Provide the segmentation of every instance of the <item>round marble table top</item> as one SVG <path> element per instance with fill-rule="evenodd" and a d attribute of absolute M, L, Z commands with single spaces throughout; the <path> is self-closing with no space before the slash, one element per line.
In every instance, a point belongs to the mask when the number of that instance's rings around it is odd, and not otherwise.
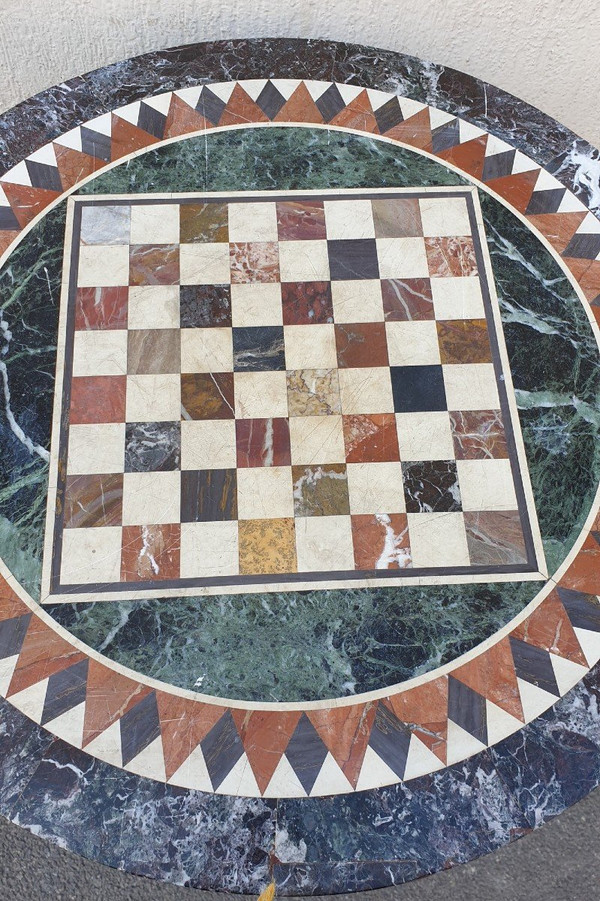
<path fill-rule="evenodd" d="M 1 116 L 0 237 L 1 450 L 0 589 L 1 813 L 62 846 L 122 869 L 190 886 L 253 893 L 273 878 L 281 895 L 352 891 L 403 882 L 477 856 L 525 834 L 600 782 L 598 712 L 600 641 L 599 395 L 600 245 L 598 153 L 565 128 L 512 96 L 463 74 L 391 52 L 329 42 L 274 39 L 202 44 L 153 53 L 90 73 L 36 96 Z"/>

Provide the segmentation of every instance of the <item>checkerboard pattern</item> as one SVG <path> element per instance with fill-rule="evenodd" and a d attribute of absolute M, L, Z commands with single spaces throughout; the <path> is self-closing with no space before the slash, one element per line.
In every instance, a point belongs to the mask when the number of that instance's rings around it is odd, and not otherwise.
<path fill-rule="evenodd" d="M 223 584 L 305 574 L 307 581 L 363 572 L 368 579 L 385 570 L 440 574 L 526 566 L 528 559 L 505 419 L 500 402 L 490 329 L 494 327 L 479 270 L 468 189 L 454 192 L 425 191 L 379 195 L 237 199 L 207 198 L 75 201 L 76 280 L 69 297 L 62 443 L 55 433 L 53 451 L 60 459 L 52 580 L 45 591 L 47 602 L 76 588 L 100 591 L 112 585 L 109 597 L 144 586 L 223 591 Z"/>

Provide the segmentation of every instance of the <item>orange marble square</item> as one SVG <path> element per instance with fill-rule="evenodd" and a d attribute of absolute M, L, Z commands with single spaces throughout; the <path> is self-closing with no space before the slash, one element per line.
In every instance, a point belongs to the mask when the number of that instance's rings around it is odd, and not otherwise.
<path fill-rule="evenodd" d="M 64 497 L 64 528 L 84 528 L 120 525 L 122 520 L 123 473 L 97 474 L 67 476 Z"/>
<path fill-rule="evenodd" d="M 131 245 L 129 252 L 129 262 L 130 266 L 129 283 L 134 286 L 151 285 L 172 285 L 179 284 L 180 275 L 179 258 L 179 245 Z"/>
<path fill-rule="evenodd" d="M 386 413 L 366 415 L 343 415 L 343 428 L 346 459 L 347 463 L 378 462 L 387 462 L 398 461 L 400 457 L 395 415 Z"/>
<path fill-rule="evenodd" d="M 458 320 L 438 321 L 436 323 L 441 360 L 442 364 L 455 364 L 486 363 L 492 361 L 492 356 L 485 319 L 469 320 L 456 319 Z"/>
<path fill-rule="evenodd" d="M 385 323 L 381 322 L 374 323 L 340 324 L 335 324 L 335 332 L 338 366 L 342 368 L 375 367 L 389 365 Z"/>
<path fill-rule="evenodd" d="M 295 539 L 295 527 L 293 518 L 245 520 L 239 521 L 239 557 L 241 574 L 258 574 L 293 573 L 297 571 L 297 563 Z"/>

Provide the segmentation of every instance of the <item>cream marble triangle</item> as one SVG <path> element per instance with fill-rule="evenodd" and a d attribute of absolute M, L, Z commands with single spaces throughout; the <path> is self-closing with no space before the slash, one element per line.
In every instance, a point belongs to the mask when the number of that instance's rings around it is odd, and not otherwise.
<path fill-rule="evenodd" d="M 448 124 L 452 121 L 456 120 L 456 116 L 454 114 L 450 114 L 443 110 L 430 106 L 429 111 L 430 122 L 432 130 Z"/>
<path fill-rule="evenodd" d="M 54 139 L 54 143 L 77 151 L 82 152 L 82 148 L 81 131 L 79 127 L 77 127 Z"/>
<path fill-rule="evenodd" d="M 11 696 L 8 699 L 10 703 L 35 722 L 40 723 L 42 716 L 49 679 L 46 678 Z"/>
<path fill-rule="evenodd" d="M 519 730 L 523 727 L 523 723 L 518 719 L 499 707 L 488 699 L 486 703 L 488 742 L 490 746 L 502 740 L 508 736 Z"/>
<path fill-rule="evenodd" d="M 55 151 L 52 144 L 46 144 L 30 155 L 27 159 L 31 161 L 55 167 L 57 166 L 57 161 Z"/>
<path fill-rule="evenodd" d="M 231 81 L 229 82 L 222 82 L 206 85 L 207 88 L 224 102 L 227 104 L 231 96 L 236 85 L 236 81 Z"/>
<path fill-rule="evenodd" d="M 511 174 L 515 175 L 535 170 L 540 168 L 538 164 L 517 149 L 513 163 Z"/>
<path fill-rule="evenodd" d="M 44 727 L 57 736 L 72 745 L 80 748 L 82 746 L 85 711 L 85 701 L 72 708 L 50 721 L 44 724 Z"/>
<path fill-rule="evenodd" d="M 509 151 L 514 149 L 507 143 L 492 134 L 489 133 L 485 156 L 487 157 L 492 156 Z"/>
<path fill-rule="evenodd" d="M 146 778 L 152 778 L 162 782 L 166 781 L 163 747 L 160 735 L 130 761 L 127 764 L 124 768 L 129 771 Z"/>
<path fill-rule="evenodd" d="M 246 79 L 238 82 L 245 92 L 250 96 L 252 100 L 256 102 L 261 93 L 267 84 L 267 79 Z"/>
<path fill-rule="evenodd" d="M 121 744 L 120 723 L 118 719 L 99 735 L 90 742 L 84 746 L 84 750 L 88 753 L 122 769 L 122 757 Z"/>
<path fill-rule="evenodd" d="M 320 796 L 342 794 L 354 791 L 352 786 L 333 757 L 330 752 L 328 752 L 310 793 L 311 796 Z"/>
<path fill-rule="evenodd" d="M 287 102 L 293 94 L 301 83 L 301 79 L 271 79 L 272 83 L 282 95 Z"/>
<path fill-rule="evenodd" d="M 355 85 L 336 83 L 336 85 L 342 98 L 347 105 L 349 104 L 364 91 L 364 87 Z M 370 95 L 368 91 L 370 100 Z"/>
<path fill-rule="evenodd" d="M 561 189 L 565 189 L 561 182 L 545 169 L 541 168 L 534 187 L 534 191 L 548 190 Z"/>
<path fill-rule="evenodd" d="M 459 135 L 460 143 L 464 143 L 473 140 L 487 133 L 482 129 L 463 119 L 459 119 Z"/>
<path fill-rule="evenodd" d="M 168 91 L 155 96 L 143 99 L 144 104 L 154 109 L 166 117 L 169 112 L 172 95 L 173 92 Z"/>
<path fill-rule="evenodd" d="M 367 746 L 358 781 L 356 787 L 356 791 L 360 791 L 398 783 L 400 780 L 398 776 L 373 749 L 371 746 Z"/>
<path fill-rule="evenodd" d="M 106 113 L 85 123 L 85 127 L 90 129 L 96 132 L 110 137 L 112 133 L 112 124 L 111 113 Z"/>
<path fill-rule="evenodd" d="M 186 88 L 174 91 L 175 95 L 192 108 L 195 109 L 198 103 L 203 88 L 203 84 L 195 87 Z"/>
<path fill-rule="evenodd" d="M 520 678 L 517 678 L 524 717 L 526 723 L 530 722 L 557 702 L 558 698 L 552 694 Z"/>
<path fill-rule="evenodd" d="M 557 211 L 559 213 L 582 212 L 586 211 L 585 205 L 579 201 L 571 191 L 567 190 L 561 201 L 560 205 Z"/>
<path fill-rule="evenodd" d="M 419 102 L 407 97 L 398 96 L 401 111 L 404 119 L 407 119 L 417 114 L 426 108 L 427 104 Z"/>
<path fill-rule="evenodd" d="M 24 160 L 23 160 L 14 167 L 0 177 L 0 181 L 30 187 L 32 186 L 31 179 Z"/>
<path fill-rule="evenodd" d="M 307 79 L 305 79 L 304 83 L 313 101 L 317 101 L 331 86 L 332 82 L 319 81 Z M 335 84 L 339 90 L 340 85 Z"/>
<path fill-rule="evenodd" d="M 461 761 L 485 749 L 487 746 L 457 724 L 448 719 L 447 746 L 447 765 Z"/>
<path fill-rule="evenodd" d="M 262 797 L 272 798 L 283 797 L 306 797 L 307 794 L 286 756 L 283 754 Z"/>
<path fill-rule="evenodd" d="M 389 93 L 383 92 L 375 89 L 367 88 L 367 93 L 373 110 L 375 111 L 384 105 L 392 99 L 393 99 L 394 95 Z M 361 92 L 364 88 L 360 88 Z"/>
<path fill-rule="evenodd" d="M 202 791 L 211 792 L 213 791 L 212 783 L 207 768 L 200 743 L 196 747 L 171 777 L 168 781 L 170 784 L 190 789 L 197 789 Z"/>
<path fill-rule="evenodd" d="M 552 653 L 550 653 L 550 657 L 559 691 L 563 695 L 577 684 L 586 674 L 589 670 L 581 665 Z"/>
<path fill-rule="evenodd" d="M 411 779 L 437 771 L 445 767 L 444 763 L 413 733 L 411 737 L 404 775 L 404 781 Z"/>
<path fill-rule="evenodd" d="M 0 660 L 0 695 L 5 698 L 13 675 L 16 664 L 19 658 L 19 654 L 17 654 Z"/>
<path fill-rule="evenodd" d="M 600 633 L 578 627 L 574 627 L 574 631 L 587 661 L 590 667 L 594 666 L 600 659 Z"/>
<path fill-rule="evenodd" d="M 124 120 L 137 127 L 139 118 L 140 106 L 140 100 L 122 107 L 114 111 L 115 115 Z"/>
<path fill-rule="evenodd" d="M 215 794 L 232 795 L 246 797 L 255 797 L 260 796 L 260 790 L 246 754 L 244 753 L 239 759 L 220 785 L 215 790 Z"/>
<path fill-rule="evenodd" d="M 600 233 L 600 221 L 593 214 L 588 212 L 587 215 L 580 225 L 576 233 L 579 234 L 591 234 Z"/>

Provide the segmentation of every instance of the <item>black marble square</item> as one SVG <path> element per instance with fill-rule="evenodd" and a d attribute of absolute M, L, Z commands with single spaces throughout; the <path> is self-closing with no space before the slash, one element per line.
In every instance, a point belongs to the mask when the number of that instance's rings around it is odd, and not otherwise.
<path fill-rule="evenodd" d="M 419 461 L 402 463 L 402 467 L 406 508 L 407 513 L 462 512 L 459 483 L 458 479 L 456 461 L 452 460 L 436 460 L 434 461 Z"/>
<path fill-rule="evenodd" d="M 377 248 L 375 239 L 346 239 L 344 240 L 328 240 L 328 249 L 331 280 L 379 279 Z"/>
<path fill-rule="evenodd" d="M 234 372 L 247 371 L 251 372 L 266 371 L 282 371 L 286 370 L 283 326 L 264 326 L 259 327 L 233 328 L 233 344 Z"/>
<path fill-rule="evenodd" d="M 404 366 L 390 367 L 394 407 L 395 412 L 418 412 L 447 410 L 447 406 L 442 366 L 438 365 L 422 365 L 418 366 Z"/>
<path fill-rule="evenodd" d="M 187 328 L 232 327 L 231 300 L 231 290 L 229 284 L 221 285 L 194 285 L 180 286 L 180 327 Z"/>
<path fill-rule="evenodd" d="M 235 469 L 215 470 L 187 470 L 181 472 L 181 522 L 195 522 L 228 521 L 237 519 L 237 475 Z"/>
<path fill-rule="evenodd" d="M 180 449 L 181 443 L 179 422 L 168 421 L 166 422 L 130 422 L 126 424 L 125 457 L 125 472 L 173 471 L 178 469 L 180 464 Z"/>

